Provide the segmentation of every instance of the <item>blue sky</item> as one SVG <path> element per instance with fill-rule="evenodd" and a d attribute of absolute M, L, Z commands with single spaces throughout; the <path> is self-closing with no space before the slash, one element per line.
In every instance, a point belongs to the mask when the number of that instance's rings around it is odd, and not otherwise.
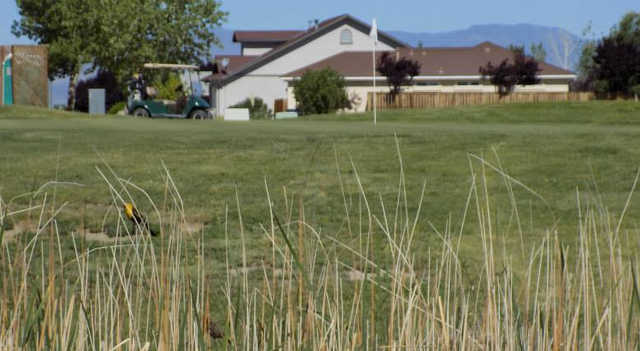
<path fill-rule="evenodd" d="M 433 32 L 463 29 L 475 24 L 505 24 L 526 23 L 560 27 L 579 35 L 588 23 L 592 22 L 594 33 L 606 33 L 616 23 L 624 13 L 631 10 L 640 11 L 640 3 L 636 0 L 489 0 L 482 1 L 474 0 L 427 1 L 423 0 L 325 0 L 321 1 L 281 0 L 262 1 L 256 0 L 225 0 L 222 8 L 231 13 L 224 27 L 234 29 L 300 29 L 306 27 L 307 21 L 314 18 L 325 19 L 339 14 L 348 13 L 367 21 L 376 16 L 381 30 L 399 30 L 415 32 Z M 0 0 L 0 7 L 5 8 L 0 13 L 0 44 L 19 43 L 27 43 L 26 39 L 17 39 L 10 33 L 11 23 L 18 18 L 18 11 L 14 0 Z"/>
<path fill-rule="evenodd" d="M 323 19 L 344 13 L 349 13 L 365 21 L 376 16 L 381 30 L 398 30 L 414 32 L 433 32 L 463 29 L 475 24 L 507 24 L 526 23 L 560 27 L 579 35 L 591 20 L 595 33 L 607 33 L 612 26 L 617 23 L 623 14 L 631 10 L 640 11 L 640 2 L 636 0 L 456 0 L 443 1 L 413 0 L 334 0 L 312 1 L 278 0 L 266 1 L 244 0 L 227 0 L 222 6 L 230 12 L 228 28 L 250 28 L 263 29 L 289 27 L 294 28 L 305 27 L 308 19 L 315 18 Z"/>

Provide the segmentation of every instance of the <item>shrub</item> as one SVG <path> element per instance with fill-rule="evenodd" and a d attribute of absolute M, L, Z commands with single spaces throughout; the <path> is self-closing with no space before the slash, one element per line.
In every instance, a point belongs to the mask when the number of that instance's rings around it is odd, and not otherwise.
<path fill-rule="evenodd" d="M 89 106 L 89 89 L 105 89 L 105 110 L 109 110 L 114 104 L 125 99 L 122 88 L 119 84 L 114 74 L 105 70 L 99 70 L 96 76 L 91 78 L 86 79 L 79 82 L 76 88 L 76 100 L 74 108 L 77 111 L 88 112 Z"/>
<path fill-rule="evenodd" d="M 176 100 L 178 97 L 177 88 L 183 84 L 178 74 L 172 72 L 168 74 L 164 75 L 160 75 L 154 79 L 151 85 L 155 88 L 157 93 L 156 98 L 164 100 Z"/>
<path fill-rule="evenodd" d="M 640 84 L 636 85 L 631 88 L 631 92 L 632 94 L 636 100 L 640 97 Z"/>
<path fill-rule="evenodd" d="M 351 105 L 344 87 L 345 85 L 344 78 L 338 73 L 328 68 L 327 69 L 310 71 L 306 72 L 294 85 L 294 92 L 297 102 L 300 115 L 332 113 L 340 109 L 349 108 Z"/>
<path fill-rule="evenodd" d="M 499 95 L 504 96 L 510 94 L 516 85 L 533 85 L 539 83 L 537 75 L 540 70 L 538 63 L 534 58 L 525 56 L 522 48 L 516 47 L 511 49 L 514 53 L 513 63 L 510 63 L 508 58 L 504 60 L 496 67 L 489 61 L 486 66 L 478 68 L 484 80 L 488 76 L 492 85 L 497 86 Z"/>
<path fill-rule="evenodd" d="M 271 115 L 271 111 L 261 98 L 248 98 L 233 106 L 233 108 L 245 108 L 249 109 L 250 119 L 255 120 L 265 119 L 269 119 Z"/>
<path fill-rule="evenodd" d="M 108 110 L 107 114 L 114 115 L 126 108 L 126 102 L 122 101 L 117 103 L 111 106 L 112 107 Z"/>

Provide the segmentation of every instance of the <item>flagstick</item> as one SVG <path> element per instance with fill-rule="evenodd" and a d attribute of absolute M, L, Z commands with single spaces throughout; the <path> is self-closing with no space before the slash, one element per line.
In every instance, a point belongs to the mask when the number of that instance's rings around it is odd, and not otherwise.
<path fill-rule="evenodd" d="M 377 122 L 377 115 L 376 102 L 377 98 L 376 89 L 376 66 L 375 68 L 376 59 L 375 61 L 376 55 L 376 44 L 374 41 L 374 46 L 372 59 L 373 65 L 373 106 L 374 126 L 375 126 Z"/>

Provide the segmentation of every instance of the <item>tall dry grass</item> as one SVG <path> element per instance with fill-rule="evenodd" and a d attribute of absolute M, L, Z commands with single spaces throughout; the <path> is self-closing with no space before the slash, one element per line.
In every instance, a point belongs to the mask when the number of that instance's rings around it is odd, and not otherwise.
<path fill-rule="evenodd" d="M 262 266 L 249 266 L 245 244 L 251 237 L 245 233 L 239 196 L 227 209 L 225 238 L 238 234 L 242 243 L 242 267 L 232 267 L 226 250 L 227 271 L 211 273 L 207 264 L 211 254 L 204 249 L 204 235 L 194 236 L 183 233 L 184 204 L 168 171 L 165 175 L 165 196 L 158 207 L 141 188 L 118 177 L 112 170 L 98 171 L 112 195 L 115 209 L 134 198 L 144 198 L 154 210 L 150 217 L 161 225 L 160 239 L 129 235 L 125 218 L 119 218 L 119 241 L 88 249 L 80 232 L 65 236 L 57 230 L 56 217 L 65 204 L 55 204 L 55 187 L 40 190 L 38 203 L 19 209 L 10 201 L 0 201 L 0 229 L 9 218 L 29 213 L 38 228 L 33 235 L 2 240 L 0 259 L 0 350 L 301 350 L 411 349 L 474 350 L 622 350 L 639 348 L 640 297 L 637 279 L 637 255 L 628 253 L 629 243 L 636 241 L 624 228 L 624 214 L 631 202 L 632 189 L 622 214 L 613 215 L 598 201 L 585 203 L 580 193 L 576 192 L 579 221 L 573 246 L 565 245 L 553 227 L 535 241 L 521 235 L 519 251 L 508 253 L 494 229 L 495 214 L 487 184 L 487 172 L 502 175 L 513 211 L 518 216 L 514 187 L 538 195 L 502 170 L 501 166 L 472 155 L 470 159 L 470 186 L 460 225 L 432 231 L 441 248 L 432 252 L 428 266 L 416 264 L 415 240 L 425 240 L 419 229 L 420 209 L 410 214 L 410 201 L 424 202 L 424 191 L 415 198 L 407 194 L 401 156 L 397 198 L 392 204 L 369 197 L 353 164 L 353 179 L 359 190 L 359 212 L 350 213 L 340 167 L 337 175 L 345 204 L 344 223 L 353 240 L 321 232 L 305 220 L 303 201 L 283 189 L 285 202 L 277 204 L 265 180 L 265 205 L 269 220 L 262 225 L 262 233 L 269 243 Z M 463 266 L 461 246 L 470 239 L 479 244 L 474 252 L 480 264 L 471 278 Z M 522 272 L 515 270 L 510 260 L 523 256 L 527 268 Z M 461 234 L 470 216 L 475 218 L 472 236 Z M 65 261 L 62 251 L 70 240 L 75 258 Z M 374 241 L 384 241 L 384 252 L 374 250 Z M 196 257 L 185 257 L 186 251 L 197 252 Z"/>

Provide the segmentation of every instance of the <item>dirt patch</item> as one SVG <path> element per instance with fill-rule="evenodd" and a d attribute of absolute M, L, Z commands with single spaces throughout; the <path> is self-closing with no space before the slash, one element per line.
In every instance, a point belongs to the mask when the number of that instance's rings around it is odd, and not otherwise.
<path fill-rule="evenodd" d="M 76 240 L 83 238 L 88 241 L 93 242 L 106 243 L 104 244 L 111 243 L 116 243 L 125 239 L 124 237 L 112 237 L 107 234 L 103 232 L 93 233 L 94 232 L 80 233 L 74 233 Z"/>
<path fill-rule="evenodd" d="M 196 222 L 194 223 L 188 222 L 184 222 L 181 226 L 182 232 L 186 234 L 191 234 L 198 233 L 202 231 L 204 227 L 204 225 L 205 224 Z"/>
<path fill-rule="evenodd" d="M 106 244 L 127 241 L 132 240 L 126 236 L 114 237 L 116 236 L 110 236 L 104 232 L 89 232 L 83 233 L 83 229 L 77 229 L 74 233 L 76 240 L 82 240 L 83 236 L 88 241 L 104 243 Z M 27 233 L 34 233 L 38 230 L 36 226 L 28 221 L 15 222 L 12 229 L 4 231 L 4 235 L 3 240 L 10 241 L 16 240 L 21 235 Z"/>
<path fill-rule="evenodd" d="M 37 230 L 36 226 L 28 221 L 15 222 L 12 229 L 4 231 L 4 240 L 14 240 L 21 234 L 28 232 L 36 232 Z"/>
<path fill-rule="evenodd" d="M 356 269 L 353 269 L 346 272 L 345 273 L 347 277 L 348 280 L 353 281 L 361 281 L 368 277 L 369 278 L 373 278 L 377 277 L 375 273 L 371 273 L 365 274 L 365 273 L 361 271 Z"/>
<path fill-rule="evenodd" d="M 231 268 L 229 270 L 230 275 L 234 276 L 246 274 L 257 271 L 263 272 L 263 266 L 249 266 L 245 267 Z M 271 267 L 266 267 L 267 271 L 267 274 L 272 274 L 270 273 L 274 272 L 276 276 L 280 276 L 283 274 L 283 270 L 278 268 L 274 270 L 273 272 Z"/>

